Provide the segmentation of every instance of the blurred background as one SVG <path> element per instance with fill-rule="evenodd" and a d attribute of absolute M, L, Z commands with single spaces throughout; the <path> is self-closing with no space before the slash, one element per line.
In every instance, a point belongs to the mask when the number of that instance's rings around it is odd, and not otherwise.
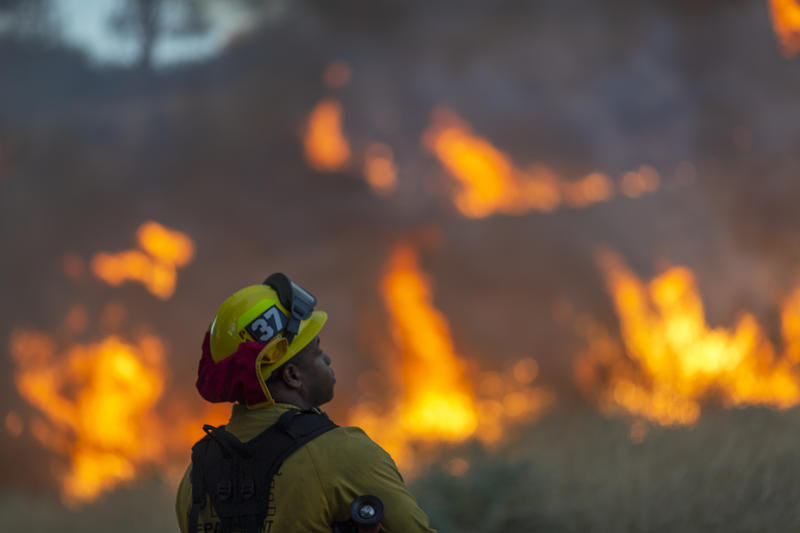
<path fill-rule="evenodd" d="M 330 318 L 321 340 L 337 372 L 336 398 L 325 408 L 339 424 L 360 425 L 394 456 L 421 504 L 441 531 L 784 531 L 800 527 L 797 446 L 800 430 L 800 241 L 795 237 L 800 219 L 800 5 L 794 0 L 422 1 L 1 0 L 0 10 L 0 307 L 2 471 L 0 501 L 5 528 L 24 531 L 175 531 L 174 493 L 203 423 L 225 423 L 230 406 L 206 404 L 193 388 L 202 339 L 217 306 L 234 291 L 281 270 L 315 294 Z"/>

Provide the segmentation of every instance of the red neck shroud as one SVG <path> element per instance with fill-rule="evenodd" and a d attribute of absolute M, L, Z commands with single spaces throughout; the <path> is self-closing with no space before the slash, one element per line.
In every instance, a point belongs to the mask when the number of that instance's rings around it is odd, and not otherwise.
<path fill-rule="evenodd" d="M 201 396 L 208 401 L 213 403 L 226 402 L 237 402 L 249 405 L 259 404 L 269 400 L 263 392 L 255 366 L 256 359 L 264 345 L 257 342 L 244 342 L 240 343 L 236 352 L 218 362 L 214 362 L 210 349 L 210 335 L 207 330 L 204 339 L 202 349 L 202 355 L 199 365 L 196 386 Z"/>

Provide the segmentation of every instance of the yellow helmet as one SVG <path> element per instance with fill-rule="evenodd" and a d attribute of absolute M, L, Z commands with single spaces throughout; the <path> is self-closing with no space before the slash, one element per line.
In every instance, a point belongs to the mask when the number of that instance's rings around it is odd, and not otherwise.
<path fill-rule="evenodd" d="M 312 310 L 317 301 L 310 293 L 288 279 L 284 274 L 276 273 L 267 278 L 263 284 L 246 287 L 236 292 L 224 301 L 217 310 L 209 329 L 211 356 L 215 363 L 235 353 L 242 342 L 256 342 L 266 346 L 259 358 L 260 380 L 266 380 L 272 372 L 295 355 L 319 334 L 327 319 L 326 312 Z M 275 345 L 278 339 L 285 339 L 288 346 L 282 349 L 266 350 L 267 345 Z"/>

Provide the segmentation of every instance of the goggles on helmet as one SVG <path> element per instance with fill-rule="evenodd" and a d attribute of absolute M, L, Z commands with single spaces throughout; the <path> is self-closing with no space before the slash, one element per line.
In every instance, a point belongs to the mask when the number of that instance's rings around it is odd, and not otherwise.
<path fill-rule="evenodd" d="M 265 279 L 263 284 L 272 287 L 277 293 L 281 303 L 291 314 L 284 330 L 284 336 L 290 344 L 298 332 L 301 321 L 310 318 L 317 301 L 315 297 L 309 292 L 293 282 L 284 273 L 274 273 Z"/>

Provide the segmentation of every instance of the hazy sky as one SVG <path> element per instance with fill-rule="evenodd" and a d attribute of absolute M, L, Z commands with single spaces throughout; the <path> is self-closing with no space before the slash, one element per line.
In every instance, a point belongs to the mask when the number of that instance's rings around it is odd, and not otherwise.
<path fill-rule="evenodd" d="M 53 0 L 57 16 L 62 23 L 65 39 L 87 51 L 93 59 L 99 63 L 130 63 L 136 58 L 137 46 L 135 41 L 117 36 L 109 29 L 109 16 L 122 4 L 123 0 Z M 179 61 L 205 58 L 220 50 L 232 35 L 246 26 L 248 19 L 243 12 L 229 7 L 223 2 L 212 3 L 212 26 L 209 32 L 201 37 L 183 38 L 166 37 L 157 44 L 154 59 L 156 66 L 165 65 Z"/>

